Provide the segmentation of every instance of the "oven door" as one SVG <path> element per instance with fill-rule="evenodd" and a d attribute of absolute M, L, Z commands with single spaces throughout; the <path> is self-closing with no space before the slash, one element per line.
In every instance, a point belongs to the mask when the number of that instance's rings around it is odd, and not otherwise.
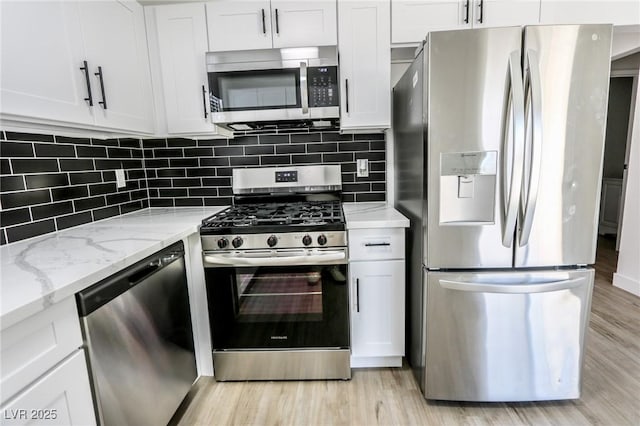
<path fill-rule="evenodd" d="M 206 283 L 213 347 L 213 351 L 300 348 L 349 348 L 347 272 L 346 250 L 315 250 L 259 250 L 243 252 L 226 252 L 204 253 Z"/>

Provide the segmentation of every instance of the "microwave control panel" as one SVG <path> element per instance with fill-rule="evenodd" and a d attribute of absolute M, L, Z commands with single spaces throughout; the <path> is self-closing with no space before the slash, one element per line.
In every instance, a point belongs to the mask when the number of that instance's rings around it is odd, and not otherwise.
<path fill-rule="evenodd" d="M 338 106 L 338 89 L 337 66 L 325 66 L 323 67 L 309 67 L 307 71 L 309 102 L 309 107 L 327 107 Z"/>

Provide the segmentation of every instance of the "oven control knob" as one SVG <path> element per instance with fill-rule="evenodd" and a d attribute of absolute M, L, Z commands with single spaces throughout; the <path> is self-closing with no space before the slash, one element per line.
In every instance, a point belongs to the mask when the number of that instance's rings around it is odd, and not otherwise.
<path fill-rule="evenodd" d="M 218 239 L 217 244 L 220 249 L 223 249 L 227 247 L 228 246 L 228 242 L 227 238 L 223 238 L 225 237 Z"/>
<path fill-rule="evenodd" d="M 240 247 L 243 243 L 243 239 L 240 237 L 236 237 L 232 240 L 232 244 L 234 248 L 236 248 Z"/>
<path fill-rule="evenodd" d="M 317 240 L 319 245 L 323 245 L 327 244 L 327 239 L 325 235 L 324 234 L 320 234 L 322 235 L 319 235 Z"/>
<path fill-rule="evenodd" d="M 267 244 L 269 247 L 273 247 L 277 244 L 278 240 L 276 236 L 275 235 L 271 235 L 267 240 Z"/>
<path fill-rule="evenodd" d="M 302 243 L 306 246 L 310 245 L 312 242 L 312 238 L 308 234 L 302 237 Z"/>

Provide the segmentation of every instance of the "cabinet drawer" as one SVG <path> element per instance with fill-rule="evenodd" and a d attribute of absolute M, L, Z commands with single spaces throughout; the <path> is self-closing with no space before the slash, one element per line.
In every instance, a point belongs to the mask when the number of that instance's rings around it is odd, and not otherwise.
<path fill-rule="evenodd" d="M 364 229 L 352 230 L 348 232 L 349 246 L 349 260 L 355 260 L 395 259 L 405 259 L 404 228 L 387 228 L 385 229 Z"/>
<path fill-rule="evenodd" d="M 6 329 L 1 331 L 1 354 L 0 361 L 1 379 L 0 383 L 1 393 L 1 402 L 5 401 L 27 385 L 35 380 L 82 345 L 82 339 L 78 315 L 74 297 L 70 297 Z"/>
<path fill-rule="evenodd" d="M 71 426 L 75 425 L 90 426 L 96 424 L 86 363 L 83 350 L 77 350 L 74 354 L 12 399 L 7 405 L 3 405 L 0 409 L 3 425 L 62 425 Z"/>

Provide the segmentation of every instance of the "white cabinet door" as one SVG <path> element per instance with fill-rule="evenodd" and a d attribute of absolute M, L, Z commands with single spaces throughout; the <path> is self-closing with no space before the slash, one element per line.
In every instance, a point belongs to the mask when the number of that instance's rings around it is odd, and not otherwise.
<path fill-rule="evenodd" d="M 339 2 L 339 39 L 338 43 L 340 55 L 341 130 L 381 129 L 390 127 L 390 10 L 389 3 L 384 1 L 351 1 Z"/>
<path fill-rule="evenodd" d="M 420 42 L 425 39 L 427 32 L 432 31 L 465 28 L 470 28 L 470 23 L 473 18 L 471 0 L 392 0 L 392 43 L 413 43 Z"/>
<path fill-rule="evenodd" d="M 152 111 L 151 82 L 143 12 L 141 5 L 134 1 L 113 1 L 79 2 L 79 8 L 86 54 L 90 61 L 92 84 L 94 91 L 95 119 L 97 125 L 116 129 L 149 132 L 153 132 Z"/>
<path fill-rule="evenodd" d="M 474 28 L 481 27 L 515 26 L 522 25 L 529 25 L 539 23 L 540 9 L 540 0 L 474 0 L 473 5 L 473 20 L 472 24 Z"/>
<path fill-rule="evenodd" d="M 429 31 L 450 30 L 468 28 L 527 25 L 538 23 L 540 15 L 540 0 L 392 0 L 392 43 L 418 43 L 425 39 L 426 35 Z"/>
<path fill-rule="evenodd" d="M 5 405 L 0 408 L 0 413 L 3 425 L 45 424 L 50 425 L 96 425 L 86 363 L 83 350 L 79 350 L 72 355 L 47 374 L 40 378 Z"/>
<path fill-rule="evenodd" d="M 184 4 L 160 6 L 156 7 L 156 27 L 158 40 L 161 79 L 168 134 L 210 132 L 216 130 L 209 117 L 208 84 L 205 56 L 208 49 L 205 7 L 202 3 L 188 3 Z"/>
<path fill-rule="evenodd" d="M 206 10 L 208 26 L 209 47 L 210 51 L 224 51 L 243 50 L 264 49 L 272 47 L 270 2 L 267 0 L 257 1 L 218 0 L 206 3 Z"/>
<path fill-rule="evenodd" d="M 405 317 L 405 272 L 403 259 L 391 261 L 363 261 L 350 263 L 351 289 L 351 340 L 353 357 L 378 357 L 403 356 L 405 343 L 404 337 Z"/>
<path fill-rule="evenodd" d="M 0 29 L 1 50 L 0 89 L 0 113 L 49 120 L 56 120 L 74 123 L 94 123 L 90 107 L 85 99 L 88 95 L 84 71 L 80 69 L 86 59 L 81 38 L 80 23 L 75 5 L 63 0 L 60 1 L 36 2 L 4 1 L 0 3 L 1 24 Z"/>
<path fill-rule="evenodd" d="M 333 45 L 337 45 L 337 31 L 336 0 L 299 1 L 271 0 L 273 48 Z"/>
<path fill-rule="evenodd" d="M 543 24 L 576 24 L 599 23 L 609 23 L 617 25 L 640 25 L 640 1 L 636 0 L 602 0 L 598 1 L 588 0 L 541 0 L 541 5 L 540 22 Z"/>

